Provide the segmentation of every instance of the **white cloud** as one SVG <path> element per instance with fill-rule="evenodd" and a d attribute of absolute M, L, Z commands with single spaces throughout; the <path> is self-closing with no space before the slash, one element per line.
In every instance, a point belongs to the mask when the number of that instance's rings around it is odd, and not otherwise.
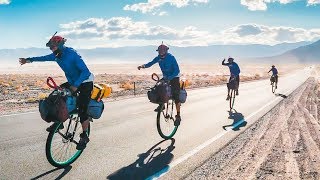
<path fill-rule="evenodd" d="M 295 42 L 304 41 L 311 41 L 316 40 L 320 38 L 320 29 L 311 29 L 309 30 L 301 28 L 286 27 L 280 26 L 279 27 L 273 26 L 273 27 L 261 25 L 253 24 L 244 24 L 225 30 L 220 34 L 225 37 L 224 43 L 229 43 L 252 44 L 267 44 L 272 45 L 285 42 L 291 43 Z"/>
<path fill-rule="evenodd" d="M 320 4 L 320 0 L 308 0 L 308 3 L 307 1 L 308 6 L 313 5 L 315 5 Z"/>
<path fill-rule="evenodd" d="M 241 0 L 241 5 L 247 6 L 249 10 L 254 11 L 263 10 L 263 11 L 267 9 L 267 4 L 270 3 L 279 2 L 281 4 L 287 4 L 297 0 Z M 314 1 L 319 1 L 317 0 L 313 0 Z M 313 1 L 311 0 L 309 0 L 309 1 Z"/>
<path fill-rule="evenodd" d="M 151 13 L 154 15 L 158 14 L 160 15 L 161 13 L 162 12 L 158 13 L 158 12 L 161 6 L 168 4 L 175 7 L 179 8 L 191 5 L 196 5 L 201 3 L 205 4 L 209 2 L 209 0 L 148 0 L 148 2 L 144 3 L 139 3 L 130 5 L 126 5 L 123 9 L 125 10 L 134 11 L 136 12 L 139 11 L 143 13 Z"/>
<path fill-rule="evenodd" d="M 60 25 L 62 31 L 59 34 L 67 38 L 70 45 L 83 48 L 109 47 L 132 46 L 157 45 L 163 41 L 167 44 L 178 46 L 206 46 L 214 44 L 265 44 L 272 45 L 286 42 L 313 41 L 320 38 L 320 29 L 308 29 L 278 26 L 268 26 L 256 24 L 243 24 L 215 33 L 211 33 L 205 30 L 200 30 L 193 26 L 184 27 L 179 29 L 161 25 L 154 25 L 148 22 L 142 21 L 135 21 L 128 17 L 114 17 L 109 19 L 96 18 L 92 18 L 82 21 L 78 21 Z"/>
<path fill-rule="evenodd" d="M 10 4 L 10 0 L 0 0 L 0 5 L 3 4 Z"/>
<path fill-rule="evenodd" d="M 172 44 L 182 45 L 182 42 L 187 41 L 193 42 L 198 45 L 200 44 L 207 45 L 206 39 L 210 36 L 209 32 L 205 31 L 200 31 L 195 27 L 191 26 L 180 29 L 167 27 L 167 26 L 156 25 L 152 25 L 148 22 L 140 21 L 134 21 L 128 17 L 114 17 L 109 19 L 92 18 L 82 21 L 71 22 L 67 24 L 61 24 L 60 26 L 62 30 L 59 34 L 69 39 L 74 42 L 81 42 L 79 41 L 88 42 L 96 42 L 99 44 L 102 42 L 109 42 L 111 41 L 119 46 L 126 46 L 128 42 L 133 44 L 138 42 L 146 44 L 157 44 L 162 41 Z M 114 43 L 113 46 L 117 46 Z M 134 44 L 137 45 L 142 45 L 140 44 Z"/>

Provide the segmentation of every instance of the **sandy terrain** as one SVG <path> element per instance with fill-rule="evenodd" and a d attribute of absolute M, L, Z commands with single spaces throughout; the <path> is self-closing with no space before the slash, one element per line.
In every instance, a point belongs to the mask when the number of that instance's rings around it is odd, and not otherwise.
<path fill-rule="evenodd" d="M 209 159 L 201 166 L 194 170 L 186 179 L 320 179 L 320 104 L 319 100 L 320 96 L 320 83 L 314 78 L 309 78 L 309 80 L 260 119 L 243 133 L 236 138 L 225 147 Z"/>
<path fill-rule="evenodd" d="M 52 91 L 46 84 L 46 78 L 49 76 L 53 77 L 58 85 L 66 81 L 66 80 L 62 71 L 57 64 L 51 63 L 33 63 L 22 66 L 18 65 L 15 67 L 2 67 L 0 74 L 0 115 L 18 112 L 23 112 L 37 109 L 38 101 L 46 96 Z M 111 96 L 108 100 L 114 100 L 120 97 L 126 97 L 141 94 L 146 94 L 146 88 L 153 86 L 155 82 L 151 79 L 151 74 L 155 72 L 161 75 L 158 65 L 156 65 L 148 69 L 137 71 L 137 64 L 124 64 L 120 65 L 112 64 L 105 65 L 101 64 L 99 65 L 89 65 L 89 69 L 95 74 L 95 83 L 106 83 L 112 86 L 113 92 Z M 181 65 L 181 77 L 191 82 L 189 88 L 194 88 L 211 86 L 224 84 L 228 81 L 229 72 L 228 68 L 217 64 L 212 64 L 184 65 Z M 269 77 L 267 72 L 271 65 L 261 64 L 246 64 L 241 66 L 241 82 L 246 81 L 263 79 Z M 294 71 L 303 67 L 303 65 L 293 64 L 295 65 L 278 65 L 280 76 Z M 135 85 L 135 92 L 134 89 L 134 83 Z"/>

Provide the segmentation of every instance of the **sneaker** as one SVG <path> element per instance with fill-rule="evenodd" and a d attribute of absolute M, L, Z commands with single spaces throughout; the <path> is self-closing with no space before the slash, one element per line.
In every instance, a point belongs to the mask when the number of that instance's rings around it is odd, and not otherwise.
<path fill-rule="evenodd" d="M 54 130 L 57 124 L 56 122 L 54 123 L 47 128 L 46 129 L 47 132 L 50 132 Z M 58 129 L 63 129 L 64 127 L 63 123 L 61 123 Z"/>
<path fill-rule="evenodd" d="M 155 109 L 153 110 L 156 112 L 157 112 L 161 109 L 161 105 L 160 105 Z M 166 107 L 162 106 L 162 110 L 166 109 L 164 108 Z"/>
<path fill-rule="evenodd" d="M 86 133 L 81 133 L 80 135 L 80 139 L 78 144 L 77 145 L 76 149 L 78 150 L 82 150 L 86 148 L 86 144 L 90 141 Z"/>
<path fill-rule="evenodd" d="M 179 126 L 181 121 L 181 116 L 180 115 L 176 115 L 175 118 L 174 124 L 175 126 Z"/>
<path fill-rule="evenodd" d="M 236 94 L 238 97 L 239 93 L 238 90 L 236 90 Z"/>
<path fill-rule="evenodd" d="M 226 99 L 227 102 L 230 98 L 229 94 Z"/>

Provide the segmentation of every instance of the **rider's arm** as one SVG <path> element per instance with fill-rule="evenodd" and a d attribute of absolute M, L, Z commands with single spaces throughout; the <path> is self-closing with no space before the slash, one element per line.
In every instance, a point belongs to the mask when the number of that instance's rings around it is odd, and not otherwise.
<path fill-rule="evenodd" d="M 148 63 L 143 65 L 143 68 L 149 68 L 150 67 L 159 61 L 159 57 L 158 56 L 153 59 L 153 60 Z"/>
<path fill-rule="evenodd" d="M 178 76 L 180 72 L 180 70 L 177 62 L 174 56 L 171 56 L 171 59 L 173 70 L 172 74 L 167 77 L 167 79 L 172 80 L 173 78 Z"/>
<path fill-rule="evenodd" d="M 78 53 L 74 51 L 74 58 L 73 56 L 75 64 L 77 68 L 81 71 L 79 78 L 74 82 L 74 86 L 77 87 L 79 87 L 81 83 L 85 80 L 89 78 L 90 74 L 91 74 L 89 70 L 85 64 L 82 58 Z"/>
<path fill-rule="evenodd" d="M 30 57 L 26 59 L 29 60 L 30 62 L 39 61 L 37 62 L 51 61 L 55 61 L 56 58 L 54 54 L 52 52 L 51 54 L 43 56 L 34 57 Z"/>
<path fill-rule="evenodd" d="M 222 65 L 224 65 L 228 66 L 230 63 L 225 63 L 225 58 L 222 62 Z"/>
<path fill-rule="evenodd" d="M 272 69 L 271 69 L 267 72 L 269 73 Z"/>

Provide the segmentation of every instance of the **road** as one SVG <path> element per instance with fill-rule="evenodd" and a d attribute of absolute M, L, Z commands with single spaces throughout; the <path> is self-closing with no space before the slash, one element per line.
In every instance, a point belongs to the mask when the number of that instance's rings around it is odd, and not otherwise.
<path fill-rule="evenodd" d="M 102 118 L 93 122 L 89 145 L 77 161 L 67 168 L 57 169 L 48 163 L 45 156 L 45 144 L 47 136 L 45 129 L 49 124 L 41 120 L 38 112 L 33 112 L 8 116 L 0 116 L 0 171 L 1 179 L 53 179 L 57 178 L 72 179 L 142 179 L 158 177 L 166 179 L 173 179 L 182 178 L 202 163 L 232 139 L 243 131 L 304 82 L 309 77 L 310 69 L 305 69 L 279 78 L 279 86 L 276 95 L 272 94 L 270 85 L 268 80 L 240 83 L 240 95 L 236 97 L 235 109 L 232 113 L 228 112 L 229 108 L 226 99 L 226 86 L 221 86 L 192 90 L 188 91 L 188 100 L 182 107 L 182 123 L 173 139 L 164 142 L 156 131 L 156 114 L 153 110 L 157 105 L 149 103 L 145 96 L 105 103 L 105 110 Z"/>

